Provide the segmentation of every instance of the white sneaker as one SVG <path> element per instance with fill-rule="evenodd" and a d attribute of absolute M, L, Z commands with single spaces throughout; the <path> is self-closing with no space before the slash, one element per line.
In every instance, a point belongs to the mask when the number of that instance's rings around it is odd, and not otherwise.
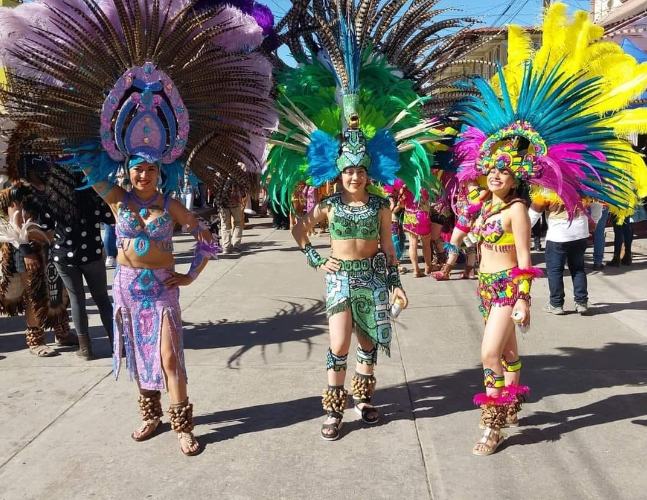
<path fill-rule="evenodd" d="M 588 304 L 582 304 L 576 303 L 575 308 L 576 313 L 579 313 L 580 315 L 584 315 L 588 313 Z"/>
<path fill-rule="evenodd" d="M 565 313 L 563 309 L 563 307 L 559 307 L 553 306 L 548 302 L 543 306 L 542 311 L 556 315 L 564 315 Z"/>
<path fill-rule="evenodd" d="M 116 261 L 115 257 L 108 256 L 106 259 L 105 264 L 105 265 L 107 268 L 111 268 L 116 266 Z"/>

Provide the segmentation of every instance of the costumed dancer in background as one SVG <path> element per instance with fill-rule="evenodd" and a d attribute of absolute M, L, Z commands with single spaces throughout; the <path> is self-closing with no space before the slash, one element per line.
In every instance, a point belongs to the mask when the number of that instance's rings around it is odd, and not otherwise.
<path fill-rule="evenodd" d="M 492 455 L 504 438 L 501 427 L 518 425 L 518 411 L 529 388 L 519 385 L 520 365 L 514 321 L 526 327 L 530 324 L 530 285 L 540 272 L 531 266 L 529 217 L 517 191 L 522 183 L 530 183 L 532 192 L 549 193 L 563 205 L 570 218 L 583 209 L 585 200 L 594 199 L 607 203 L 613 212 L 625 217 L 636 203 L 636 191 L 644 193 L 647 168 L 628 143 L 616 135 L 631 130 L 637 117 L 645 119 L 645 110 L 623 110 L 629 100 L 647 87 L 647 64 L 639 65 L 618 46 L 608 42 L 592 43 L 602 37 L 603 29 L 591 23 L 586 12 L 578 11 L 570 22 L 565 4 L 556 3 L 546 11 L 543 28 L 544 44 L 534 55 L 530 37 L 515 25 L 508 28 L 508 65 L 499 71 L 493 84 L 477 78 L 473 82 L 481 97 L 468 98 L 457 110 L 467 127 L 455 150 L 462 169 L 458 173 L 459 181 L 486 175 L 489 195 L 472 230 L 482 248 L 478 292 L 486 325 L 481 351 L 486 392 L 475 396 L 474 403 L 481 406 L 483 435 L 472 451 L 477 455 Z"/>
<path fill-rule="evenodd" d="M 21 76 L 0 93 L 10 118 L 24 117 L 39 140 L 25 141 L 27 149 L 48 154 L 75 153 L 68 163 L 87 172 L 87 182 L 103 197 L 117 217 L 118 254 L 113 289 L 115 304 L 115 376 L 120 372 L 120 355 L 125 344 L 127 368 L 140 388 L 139 404 L 144 422 L 131 437 L 137 441 L 148 439 L 160 430 L 161 388 L 168 388 L 170 399 L 169 418 L 185 455 L 196 454 L 201 450 L 193 435 L 193 407 L 188 401 L 178 287 L 192 283 L 218 249 L 209 233 L 182 205 L 170 197 L 169 191 L 178 187 L 185 170 L 192 169 L 211 188 L 218 191 L 229 178 L 244 184 L 246 177 L 239 164 L 259 162 L 267 144 L 257 147 L 264 137 L 253 130 L 275 127 L 275 114 L 269 98 L 271 68 L 266 58 L 248 50 L 261 42 L 262 32 L 255 20 L 232 7 L 205 8 L 198 12 L 186 8 L 182 1 L 168 0 L 143 4 L 135 0 L 119 0 L 99 6 L 90 0 L 48 1 L 39 28 L 25 28 L 24 37 L 18 37 L 11 51 L 21 64 L 10 66 L 10 71 Z M 175 222 L 182 224 L 197 240 L 193 261 L 186 275 L 174 270 L 172 235 Z M 129 193 L 111 183 L 120 168 L 134 187 Z M 107 95 L 103 93 L 108 78 L 112 87 Z M 50 61 L 70 61 L 67 65 L 50 64 Z M 42 57 L 34 57 L 34 47 Z"/>
<path fill-rule="evenodd" d="M 46 168 L 46 162 L 23 154 L 21 150 L 21 143 L 24 133 L 21 125 L 10 129 L 8 148 L 6 155 L 7 173 L 11 185 L 0 193 L 0 212 L 5 220 L 0 229 L 0 313 L 12 316 L 25 312 L 26 324 L 26 338 L 30 353 L 40 357 L 53 357 L 58 353 L 46 344 L 45 329 L 54 328 L 56 345 L 60 347 L 79 345 L 78 338 L 70 333 L 67 309 L 69 301 L 65 288 L 54 265 L 50 243 L 55 224 L 45 193 L 45 185 L 34 169 Z M 21 176 L 32 181 L 27 183 Z"/>
<path fill-rule="evenodd" d="M 296 185 L 291 197 L 292 210 L 291 210 L 289 215 L 290 219 L 290 229 L 293 229 L 296 224 L 301 217 L 303 217 L 306 203 L 305 197 L 303 193 L 306 186 L 304 182 L 301 182 Z"/>
<path fill-rule="evenodd" d="M 391 186 L 398 178 L 418 193 L 436 187 L 431 171 L 433 157 L 423 145 L 438 140 L 439 136 L 432 131 L 433 122 L 421 118 L 422 98 L 413 90 L 414 82 L 402 77 L 398 57 L 389 58 L 395 48 L 392 43 L 380 43 L 383 23 L 389 24 L 399 9 L 393 7 L 377 11 L 379 1 L 367 2 L 366 9 L 357 9 L 351 1 L 345 5 L 314 3 L 311 17 L 307 1 L 296 3 L 286 17 L 295 32 L 284 36 L 293 53 L 301 47 L 303 33 L 307 32 L 307 47 L 316 48 L 309 59 L 304 52 L 294 54 L 304 63 L 297 68 L 284 68 L 278 80 L 280 118 L 279 131 L 273 135 L 266 180 L 269 196 L 282 201 L 299 181 L 306 180 L 309 185 L 319 186 L 339 179 L 339 191 L 324 200 L 298 223 L 293 234 L 311 267 L 326 271 L 327 298 L 326 305 L 330 331 L 330 345 L 326 360 L 328 385 L 323 394 L 322 405 L 328 415 L 320 430 L 324 440 L 338 440 L 348 400 L 345 381 L 353 329 L 358 335 L 357 360 L 351 386 L 356 410 L 368 426 L 378 421 L 380 415 L 371 400 L 376 387 L 375 368 L 379 349 L 389 355 L 392 330 L 389 308 L 394 300 L 398 308 L 408 306 L 400 281 L 391 232 L 391 217 L 388 200 L 373 193 L 375 186 L 366 187 L 369 180 Z M 328 219 L 332 245 L 329 258 L 321 256 L 308 240 L 307 233 L 317 222 Z M 423 56 L 410 47 L 407 56 L 416 59 Z M 391 33 L 398 37 L 398 27 Z"/>
<path fill-rule="evenodd" d="M 56 273 L 52 275 L 54 279 L 51 285 L 47 272 L 49 263 L 48 252 L 50 237 L 45 224 L 41 225 L 45 211 L 37 200 L 32 185 L 23 181 L 14 181 L 11 186 L 0 192 L 0 213 L 6 221 L 0 224 L 0 258 L 2 269 L 0 280 L 0 313 L 11 316 L 25 313 L 26 325 L 26 339 L 30 353 L 40 357 L 50 357 L 59 354 L 46 344 L 46 328 L 54 328 L 57 345 L 78 345 L 77 339 L 69 333 L 69 318 L 67 312 L 67 295 L 61 287 L 60 279 Z M 53 296 L 61 295 L 57 299 Z M 50 285 L 53 289 L 50 294 Z"/>
<path fill-rule="evenodd" d="M 407 269 L 401 265 L 401 262 L 405 247 L 405 235 L 403 227 L 403 220 L 404 208 L 400 200 L 399 194 L 397 192 L 393 192 L 388 196 L 389 203 L 389 207 L 391 211 L 391 233 L 394 246 L 396 253 L 396 257 L 398 261 L 398 269 L 401 274 L 406 273 Z"/>
<path fill-rule="evenodd" d="M 395 182 L 393 186 L 386 186 L 385 191 L 395 193 L 404 209 L 403 225 L 403 229 L 407 236 L 409 243 L 409 255 L 413 270 L 413 278 L 423 277 L 431 272 L 432 259 L 431 252 L 431 247 L 429 243 L 431 232 L 431 222 L 430 217 L 429 194 L 426 189 L 421 189 L 419 199 L 412 193 L 402 181 Z M 425 264 L 425 271 L 420 270 L 418 259 L 418 243 L 421 243 L 423 256 Z"/>
<path fill-rule="evenodd" d="M 486 195 L 480 188 L 476 180 L 472 179 L 467 181 L 460 182 L 456 188 L 448 190 L 453 198 L 452 208 L 455 216 L 455 222 L 450 241 L 444 244 L 446 259 L 440 270 L 433 273 L 433 277 L 439 281 L 445 281 L 449 279 L 452 270 L 456 264 L 462 246 L 464 248 L 467 263 L 460 279 L 468 279 L 473 277 L 477 251 L 468 235 L 482 205 L 481 197 Z"/>
<path fill-rule="evenodd" d="M 447 260 L 447 254 L 445 250 L 442 234 L 444 228 L 451 220 L 452 213 L 451 207 L 445 191 L 438 198 L 435 203 L 431 204 L 430 209 L 431 232 L 430 235 L 430 246 L 432 253 L 432 260 L 431 269 L 432 273 L 440 270 Z M 437 171 L 434 175 L 445 174 Z"/>

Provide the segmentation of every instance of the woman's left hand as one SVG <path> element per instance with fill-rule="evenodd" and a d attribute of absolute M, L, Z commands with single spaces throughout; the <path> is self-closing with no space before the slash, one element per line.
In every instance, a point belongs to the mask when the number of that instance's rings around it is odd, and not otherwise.
<path fill-rule="evenodd" d="M 399 299 L 404 303 L 403 308 L 405 310 L 408 306 L 409 302 L 405 292 L 400 288 L 394 288 L 393 293 L 393 302 L 397 299 Z"/>
<path fill-rule="evenodd" d="M 523 320 L 520 324 L 525 327 L 528 327 L 530 324 L 530 306 L 527 300 L 522 299 L 518 299 L 515 304 L 513 311 L 513 316 L 516 312 L 520 312 L 523 316 Z"/>
<path fill-rule="evenodd" d="M 178 272 L 171 271 L 171 277 L 167 278 L 164 282 L 165 286 L 170 289 L 175 288 L 181 286 L 186 286 L 192 283 L 193 279 L 186 274 L 176 273 Z"/>

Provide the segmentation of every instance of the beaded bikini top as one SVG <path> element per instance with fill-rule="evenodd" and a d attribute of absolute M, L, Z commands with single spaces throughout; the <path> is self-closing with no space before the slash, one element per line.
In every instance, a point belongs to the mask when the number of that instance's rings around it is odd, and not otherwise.
<path fill-rule="evenodd" d="M 141 256 L 148 252 L 150 245 L 150 240 L 154 242 L 160 251 L 167 252 L 172 252 L 173 248 L 172 240 L 173 232 L 173 221 L 168 211 L 168 207 L 171 200 L 170 195 L 166 195 L 164 203 L 164 214 L 147 223 L 142 222 L 144 216 L 141 212 L 146 212 L 146 207 L 141 209 L 140 214 L 136 214 L 128 208 L 128 204 L 131 198 L 131 193 L 127 192 L 117 216 L 115 230 L 116 233 L 117 245 L 125 250 L 129 244 L 129 240 L 134 240 L 134 248 L 136 253 Z M 137 201 L 137 197 L 132 197 Z"/>
<path fill-rule="evenodd" d="M 488 220 L 492 217 L 500 213 L 516 202 L 523 202 L 522 199 L 517 198 L 508 202 L 499 204 L 492 206 L 491 199 L 485 202 L 481 211 L 481 217 L 474 226 L 472 231 L 478 242 L 481 242 L 486 249 L 501 252 L 508 252 L 515 248 L 515 241 L 513 233 L 506 232 L 503 227 L 501 216 L 493 220 Z"/>
<path fill-rule="evenodd" d="M 330 219 L 330 234 L 332 240 L 341 240 L 356 239 L 373 241 L 374 240 L 379 240 L 380 234 L 380 221 L 379 210 L 389 206 L 388 200 L 369 193 L 369 200 L 365 205 L 359 206 L 351 206 L 344 204 L 341 198 L 341 194 L 336 194 L 322 200 L 321 204 L 333 208 L 332 215 Z"/>

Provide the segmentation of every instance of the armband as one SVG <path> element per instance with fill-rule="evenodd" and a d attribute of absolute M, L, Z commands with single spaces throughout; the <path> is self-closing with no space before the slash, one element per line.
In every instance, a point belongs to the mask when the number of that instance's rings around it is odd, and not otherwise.
<path fill-rule="evenodd" d="M 531 297 L 530 293 L 532 281 L 535 278 L 543 276 L 542 270 L 536 267 L 532 267 L 527 269 L 523 269 L 516 267 L 510 271 L 510 276 L 517 285 L 517 300 L 521 299 L 531 302 Z"/>
<path fill-rule="evenodd" d="M 403 289 L 397 265 L 389 265 L 387 273 L 387 286 L 391 292 L 396 288 Z"/>
<path fill-rule="evenodd" d="M 321 257 L 319 253 L 313 248 L 311 243 L 307 243 L 305 247 L 301 251 L 305 254 L 309 264 L 312 268 L 316 269 L 323 265 L 327 262 L 327 259 Z"/>
<path fill-rule="evenodd" d="M 449 242 L 445 242 L 443 245 L 445 252 L 450 255 L 455 254 L 455 255 L 459 254 L 460 250 L 458 246 L 453 244 Z"/>
<path fill-rule="evenodd" d="M 187 274 L 190 277 L 194 280 L 199 276 L 198 270 L 205 260 L 208 260 L 212 257 L 216 256 L 221 250 L 219 246 L 214 242 L 206 242 L 198 241 L 194 249 L 194 257 L 191 263 L 190 268 Z"/>
<path fill-rule="evenodd" d="M 474 188 L 468 191 L 467 198 L 471 204 L 477 204 L 479 201 L 480 193 L 480 189 L 476 188 Z"/>

